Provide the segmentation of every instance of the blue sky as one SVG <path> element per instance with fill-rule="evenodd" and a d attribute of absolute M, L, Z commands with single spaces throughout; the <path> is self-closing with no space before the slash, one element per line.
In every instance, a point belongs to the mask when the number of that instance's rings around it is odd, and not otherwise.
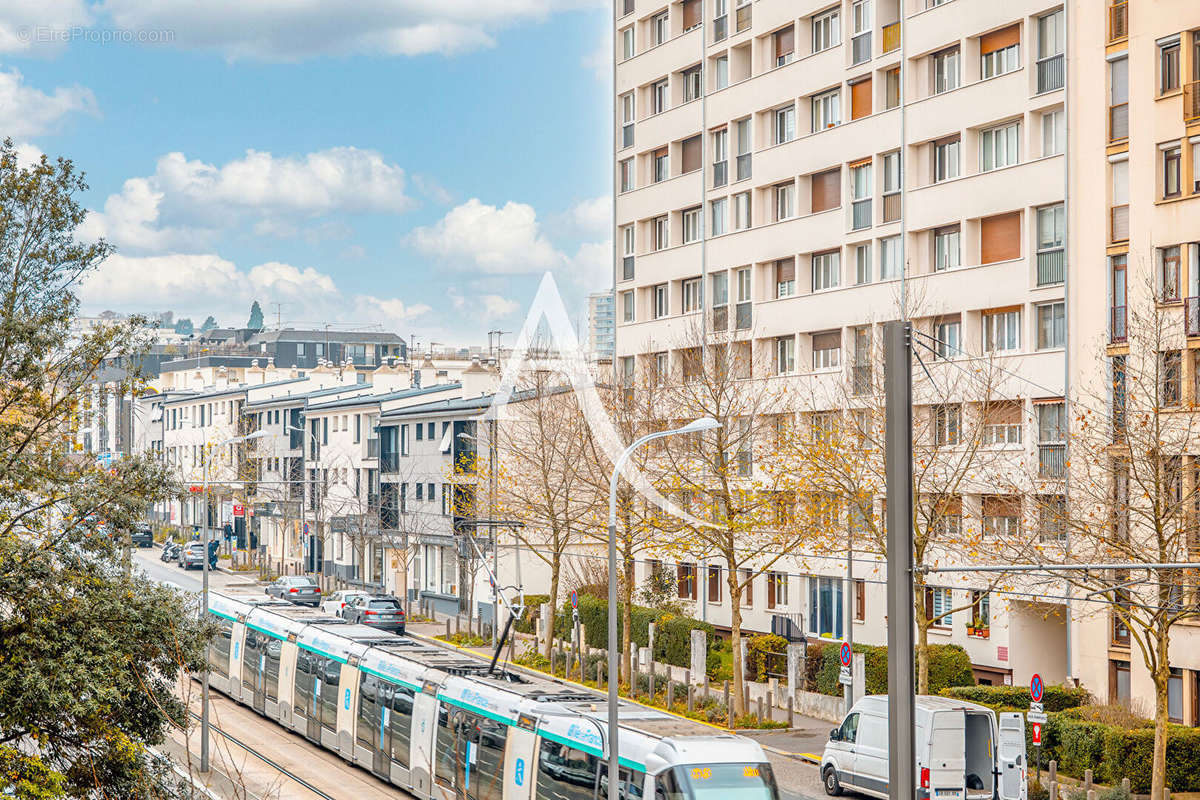
<path fill-rule="evenodd" d="M 258 299 L 273 322 L 277 302 L 285 324 L 379 324 L 424 341 L 484 343 L 488 328 L 515 329 L 543 271 L 553 270 L 573 312 L 581 310 L 584 295 L 609 284 L 610 99 L 609 86 L 609 10 L 603 0 L 362 0 L 351 11 L 323 0 L 103 0 L 8 0 L 0 10 L 0 135 L 11 136 L 27 151 L 70 156 L 87 172 L 91 189 L 83 201 L 93 212 L 82 235 L 107 238 L 119 250 L 83 288 L 84 311 L 155 312 L 169 309 L 198 323 L 210 313 L 222 324 L 244 324 L 251 300 Z M 114 36 L 169 40 L 152 43 L 103 41 Z"/>

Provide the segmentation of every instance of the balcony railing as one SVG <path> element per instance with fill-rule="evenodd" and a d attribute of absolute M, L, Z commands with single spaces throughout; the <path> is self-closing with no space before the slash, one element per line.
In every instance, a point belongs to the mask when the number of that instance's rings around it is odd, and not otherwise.
<path fill-rule="evenodd" d="M 1037 61 L 1037 70 L 1038 93 L 1044 93 L 1063 88 L 1065 81 L 1064 56 L 1059 54 Z"/>
<path fill-rule="evenodd" d="M 1185 327 L 1186 335 L 1190 337 L 1200 336 L 1200 297 L 1187 297 L 1185 300 Z M 1196 377 L 1200 381 L 1200 374 Z"/>
<path fill-rule="evenodd" d="M 713 38 L 714 43 L 722 41 L 728 36 L 728 19 L 727 15 L 723 15 L 713 20 L 713 29 L 714 33 Z"/>
<path fill-rule="evenodd" d="M 1065 474 L 1065 461 L 1066 449 L 1065 444 L 1038 444 L 1039 478 L 1062 478 Z"/>
<path fill-rule="evenodd" d="M 1037 286 L 1045 286 L 1064 282 L 1065 276 L 1065 252 L 1063 248 L 1054 249 L 1037 252 Z"/>
<path fill-rule="evenodd" d="M 751 3 L 747 2 L 736 9 L 736 32 L 741 32 L 751 27 L 752 21 L 752 8 Z"/>
<path fill-rule="evenodd" d="M 1128 138 L 1129 132 L 1128 103 L 1124 103 L 1113 106 L 1109 108 L 1109 141 L 1120 141 Z"/>
<path fill-rule="evenodd" d="M 901 203 L 901 196 L 899 192 L 889 193 L 883 196 L 883 222 L 887 223 L 896 221 L 900 219 Z"/>
<path fill-rule="evenodd" d="M 1129 240 L 1129 207 L 1126 203 L 1125 205 L 1114 206 L 1111 210 L 1111 224 L 1110 233 L 1112 242 L 1123 242 Z"/>
<path fill-rule="evenodd" d="M 869 365 L 856 365 L 852 367 L 852 392 L 854 396 L 863 396 L 871 393 L 872 381 L 872 367 Z"/>
<path fill-rule="evenodd" d="M 728 306 L 723 305 L 712 309 L 711 315 L 712 323 L 712 330 L 715 332 L 726 332 L 728 329 Z"/>
<path fill-rule="evenodd" d="M 888 53 L 898 49 L 901 43 L 901 27 L 899 22 L 888 25 L 882 27 L 882 53 Z"/>
<path fill-rule="evenodd" d="M 1109 8 L 1108 33 L 1108 41 L 1113 42 L 1128 37 L 1128 27 L 1127 2 L 1116 2 Z"/>
<path fill-rule="evenodd" d="M 736 165 L 736 180 L 739 181 L 749 179 L 752 173 L 752 154 L 746 153 L 737 156 Z"/>
<path fill-rule="evenodd" d="M 713 164 L 713 188 L 719 188 L 725 186 L 728 181 L 728 162 L 724 160 Z"/>
<path fill-rule="evenodd" d="M 1183 114 L 1185 122 L 1192 122 L 1200 120 L 1200 81 L 1192 81 L 1184 84 L 1183 89 Z"/>
<path fill-rule="evenodd" d="M 1127 339 L 1126 318 L 1126 306 L 1121 305 L 1119 306 L 1113 306 L 1110 310 L 1110 342 L 1115 343 L 1124 343 Z"/>
<path fill-rule="evenodd" d="M 852 202 L 852 228 L 855 230 L 860 230 L 871 226 L 872 214 L 872 202 L 870 198 Z"/>
<path fill-rule="evenodd" d="M 627 255 L 622 257 L 622 280 L 633 280 L 635 273 L 635 257 L 631 255 Z"/>
<path fill-rule="evenodd" d="M 399 456 L 396 452 L 381 453 L 380 460 L 380 471 L 383 473 L 394 473 L 398 472 Z"/>
<path fill-rule="evenodd" d="M 852 64 L 860 64 L 870 60 L 872 48 L 872 38 L 870 31 L 859 34 L 852 39 Z"/>
<path fill-rule="evenodd" d="M 736 305 L 736 317 L 735 322 L 737 330 L 749 330 L 752 325 L 752 304 L 749 302 L 741 302 Z"/>

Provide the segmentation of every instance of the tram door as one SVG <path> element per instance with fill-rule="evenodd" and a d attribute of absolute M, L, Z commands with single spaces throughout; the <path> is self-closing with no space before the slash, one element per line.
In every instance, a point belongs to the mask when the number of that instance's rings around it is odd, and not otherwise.
<path fill-rule="evenodd" d="M 383 778 L 390 778 L 390 755 L 392 751 L 391 708 L 393 702 L 394 686 L 384 681 L 377 681 L 378 688 L 377 701 L 378 717 L 377 724 L 372 737 L 373 744 L 372 771 Z"/>
<path fill-rule="evenodd" d="M 298 711 L 304 715 L 306 724 L 304 736 L 315 743 L 320 744 L 321 731 L 320 708 L 321 675 L 319 670 L 322 668 L 321 659 L 301 648 L 297 654 L 296 679 L 296 706 Z"/>
<path fill-rule="evenodd" d="M 243 664 L 243 686 L 251 691 L 251 704 L 254 710 L 261 714 L 265 714 L 265 706 L 266 694 L 265 690 L 266 654 L 267 638 L 262 634 L 248 628 L 246 632 L 246 639 Z"/>

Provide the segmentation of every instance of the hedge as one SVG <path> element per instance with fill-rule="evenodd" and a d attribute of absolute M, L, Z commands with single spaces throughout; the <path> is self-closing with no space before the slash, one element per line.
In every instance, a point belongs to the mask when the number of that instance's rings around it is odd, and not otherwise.
<path fill-rule="evenodd" d="M 1095 779 L 1100 783 L 1119 784 L 1123 778 L 1129 778 L 1132 791 L 1144 793 L 1150 790 L 1154 734 L 1153 725 L 1148 721 L 1140 727 L 1128 728 L 1087 719 L 1082 709 L 1071 709 L 1050 715 L 1043 729 L 1044 761 L 1053 758 L 1058 761 L 1059 769 L 1064 774 L 1081 777 L 1085 769 L 1092 768 Z M 1166 784 L 1174 792 L 1200 791 L 1200 730 L 1171 724 L 1168 729 Z"/>
<path fill-rule="evenodd" d="M 747 677 L 753 681 L 766 682 L 770 673 L 781 674 L 786 673 L 786 650 L 788 642 L 785 638 L 776 634 L 765 633 L 750 636 L 747 640 L 747 663 L 744 667 Z"/>
<path fill-rule="evenodd" d="M 929 689 L 932 694 L 952 686 L 973 686 L 974 678 L 970 660 L 963 648 L 957 645 L 944 645 L 936 644 L 929 647 Z M 809 645 L 808 656 L 810 661 L 816 658 L 820 661 L 815 678 L 815 685 L 808 689 L 832 696 L 842 695 L 842 689 L 838 679 L 841 666 L 840 659 L 840 644 L 824 643 L 814 656 L 814 646 Z M 856 653 L 862 653 L 866 656 L 865 671 L 865 694 L 881 694 L 887 692 L 887 647 L 855 644 L 853 648 Z"/>
<path fill-rule="evenodd" d="M 530 635 L 536 634 L 537 620 L 540 614 L 541 605 L 549 601 L 549 594 L 528 594 L 524 596 L 525 612 L 520 619 L 514 622 L 513 628 L 518 632 Z"/>
<path fill-rule="evenodd" d="M 940 693 L 945 696 L 985 705 L 997 711 L 1028 711 L 1031 700 L 1029 687 L 1024 686 L 958 686 L 942 689 Z M 1042 702 L 1045 712 L 1056 712 L 1079 707 L 1089 702 L 1090 694 L 1086 689 L 1066 686 L 1046 685 Z"/>

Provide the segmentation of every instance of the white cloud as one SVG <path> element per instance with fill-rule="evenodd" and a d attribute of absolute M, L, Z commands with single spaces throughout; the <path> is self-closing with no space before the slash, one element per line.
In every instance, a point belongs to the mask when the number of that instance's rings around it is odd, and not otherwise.
<path fill-rule="evenodd" d="M 374 151 L 339 146 L 298 157 L 276 157 L 269 153 L 249 150 L 244 157 L 219 166 L 188 158 L 176 151 L 159 158 L 154 175 L 127 179 L 120 193 L 108 196 L 102 210 L 89 216 L 84 233 L 94 238 L 103 235 L 119 246 L 149 251 L 198 249 L 221 230 L 249 222 L 255 235 L 288 238 L 303 232 L 308 241 L 346 237 L 350 230 L 341 223 L 312 224 L 314 219 L 338 212 L 402 213 L 415 205 L 406 192 L 405 172 Z"/>
<path fill-rule="evenodd" d="M 361 0 L 355 3 L 335 3 L 323 0 L 165 0 L 147 4 L 144 0 L 104 0 L 100 7 L 121 27 L 140 29 L 167 29 L 175 31 L 175 42 L 181 47 L 215 49 L 232 58 L 253 58 L 274 61 L 295 61 L 319 55 L 372 54 L 411 56 L 434 53 L 452 55 L 494 45 L 494 34 L 503 28 L 526 21 L 539 20 L 554 12 L 589 7 L 606 7 L 605 0 L 399 0 Z"/>
<path fill-rule="evenodd" d="M 534 209 L 529 205 L 510 201 L 500 208 L 482 203 L 475 197 L 453 209 L 434 225 L 418 227 L 407 238 L 421 252 L 440 259 L 460 269 L 472 267 L 489 274 L 519 274 L 542 271 L 564 265 L 565 258 L 542 233 Z"/>
<path fill-rule="evenodd" d="M 17 69 L 0 72 L 0 134 L 14 138 L 38 135 L 54 129 L 61 119 L 70 113 L 83 113 L 99 116 L 95 97 L 90 89 L 77 86 L 67 88 L 59 87 L 48 93 L 26 85 L 22 74 Z M 3 49 L 3 22 L 0 20 L 0 50 Z"/>
<path fill-rule="evenodd" d="M 214 254 L 177 254 L 137 257 L 115 254 L 106 259 L 97 271 L 88 276 L 79 293 L 86 308 L 109 308 L 119 311 L 143 311 L 148 308 L 173 308 L 177 315 L 202 319 L 210 313 L 224 324 L 236 324 L 255 299 L 266 308 L 271 303 L 282 303 L 286 319 L 309 322 L 378 322 L 390 327 L 423 315 L 432 310 L 425 303 L 409 304 L 401 299 L 362 294 L 348 295 L 340 290 L 331 276 L 315 269 L 274 262 L 259 264 L 245 270 Z"/>
<path fill-rule="evenodd" d="M 569 218 L 573 225 L 583 233 L 590 236 L 603 236 L 611 234 L 612 226 L 612 199 L 608 194 L 579 202 L 570 209 Z"/>
<path fill-rule="evenodd" d="M 571 260 L 570 276 L 583 291 L 588 292 L 604 290 L 611 287 L 614 275 L 613 268 L 613 254 L 611 240 L 603 242 L 586 242 L 580 245 L 575 255 Z"/>
<path fill-rule="evenodd" d="M 0 5 L 0 53 L 21 53 L 48 46 L 59 46 L 63 43 L 61 36 L 70 32 L 71 27 L 87 25 L 91 20 L 84 0 L 5 0 Z"/>
<path fill-rule="evenodd" d="M 490 319 L 505 317 L 514 314 L 520 309 L 520 305 L 517 301 L 494 294 L 482 296 L 481 300 L 483 304 L 483 313 L 485 318 Z"/>

